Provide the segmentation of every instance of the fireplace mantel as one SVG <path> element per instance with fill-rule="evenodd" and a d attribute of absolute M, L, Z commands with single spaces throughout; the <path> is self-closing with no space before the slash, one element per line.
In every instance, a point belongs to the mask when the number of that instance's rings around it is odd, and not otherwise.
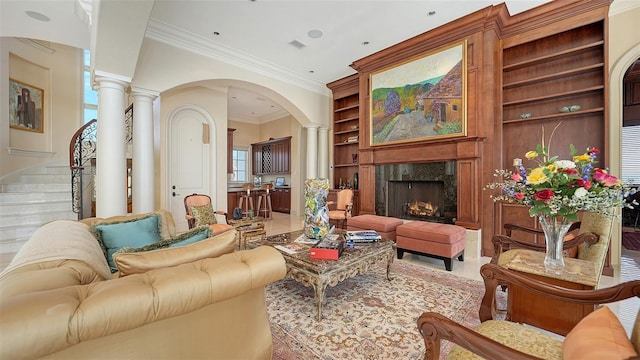
<path fill-rule="evenodd" d="M 482 189 L 481 170 L 482 149 L 485 138 L 479 137 L 462 137 L 464 138 L 449 139 L 441 141 L 410 143 L 392 146 L 371 147 L 359 150 L 359 169 L 361 189 L 360 214 L 375 214 L 375 190 L 376 186 L 375 169 L 376 165 L 438 162 L 443 161 L 455 161 L 457 177 L 457 225 L 476 230 L 480 228 L 479 207 L 479 199 Z"/>

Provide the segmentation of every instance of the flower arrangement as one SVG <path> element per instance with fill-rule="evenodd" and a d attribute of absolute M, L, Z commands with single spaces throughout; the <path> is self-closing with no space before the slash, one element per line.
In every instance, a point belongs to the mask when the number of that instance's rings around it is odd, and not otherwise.
<path fill-rule="evenodd" d="M 502 178 L 501 182 L 487 184 L 486 189 L 501 189 L 501 194 L 492 197 L 494 201 L 508 201 L 530 206 L 529 212 L 531 216 L 540 216 L 563 217 L 569 221 L 578 221 L 577 212 L 586 211 L 612 215 L 613 209 L 630 205 L 625 203 L 625 199 L 632 191 L 629 184 L 608 173 L 605 169 L 596 167 L 599 150 L 595 148 L 587 148 L 585 153 L 579 154 L 573 145 L 570 145 L 572 160 L 559 160 L 557 156 L 549 157 L 548 148 L 538 144 L 535 151 L 530 151 L 525 154 L 526 159 L 537 161 L 538 166 L 526 170 L 518 158 L 514 162 L 517 172 L 506 170 L 496 170 L 494 176 Z"/>

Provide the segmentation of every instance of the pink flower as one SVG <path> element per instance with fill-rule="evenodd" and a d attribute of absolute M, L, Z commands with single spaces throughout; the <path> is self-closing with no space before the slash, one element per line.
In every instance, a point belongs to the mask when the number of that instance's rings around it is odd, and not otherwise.
<path fill-rule="evenodd" d="M 522 176 L 518 173 L 514 173 L 511 177 L 511 180 L 518 182 L 521 182 L 523 180 Z"/>
<path fill-rule="evenodd" d="M 607 173 L 607 171 L 599 168 L 597 168 L 596 170 L 595 168 L 593 175 L 593 179 L 608 187 L 610 187 L 616 185 L 618 181 L 617 177 L 614 176 Z"/>
<path fill-rule="evenodd" d="M 515 194 L 516 199 L 519 200 L 523 200 L 525 197 L 525 195 L 521 193 L 519 193 L 519 192 Z"/>
<path fill-rule="evenodd" d="M 544 189 L 537 192 L 536 192 L 534 196 L 535 196 L 536 200 L 544 202 L 546 202 L 551 199 L 554 195 L 554 193 L 552 190 L 548 189 Z"/>

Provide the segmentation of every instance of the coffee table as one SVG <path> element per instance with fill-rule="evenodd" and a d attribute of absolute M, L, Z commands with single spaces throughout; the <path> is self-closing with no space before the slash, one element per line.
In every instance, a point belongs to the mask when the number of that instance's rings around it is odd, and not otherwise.
<path fill-rule="evenodd" d="M 354 248 L 345 248 L 339 259 L 335 260 L 312 259 L 309 255 L 309 250 L 312 245 L 294 243 L 305 249 L 292 254 L 281 251 L 286 263 L 287 269 L 286 277 L 290 278 L 304 285 L 313 287 L 315 294 L 315 300 L 317 307 L 316 320 L 322 320 L 322 306 L 326 288 L 330 286 L 334 286 L 344 280 L 367 272 L 380 264 L 386 264 L 386 278 L 391 281 L 390 271 L 396 252 L 395 244 L 392 240 L 382 239 L 375 243 L 358 245 Z M 247 244 L 248 248 L 253 248 L 263 245 L 277 245 L 292 244 L 304 232 L 298 231 L 270 236 L 261 241 L 252 241 Z"/>

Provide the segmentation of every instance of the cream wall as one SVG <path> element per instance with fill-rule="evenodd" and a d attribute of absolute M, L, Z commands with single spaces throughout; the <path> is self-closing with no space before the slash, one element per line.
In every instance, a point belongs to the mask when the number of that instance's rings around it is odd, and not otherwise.
<path fill-rule="evenodd" d="M 613 174 L 619 175 L 621 171 L 621 137 L 623 96 L 622 91 L 624 74 L 631 64 L 640 57 L 640 21 L 640 3 L 635 0 L 615 0 L 610 7 L 609 18 L 608 50 L 609 66 L 609 79 L 610 83 L 609 90 L 609 133 L 608 137 L 609 145 L 608 153 L 610 157 L 608 163 Z M 611 257 L 613 265 L 619 265 L 621 253 L 620 224 L 616 221 L 611 246 Z M 635 37 L 629 34 L 636 34 Z"/>
<path fill-rule="evenodd" d="M 205 80 L 211 84 L 214 80 L 216 85 L 221 87 L 240 86 L 264 95 L 278 103 L 303 125 L 316 124 L 328 126 L 331 120 L 331 92 L 322 84 L 318 84 L 317 88 L 313 90 L 281 80 L 280 77 L 253 71 L 245 64 L 233 64 L 221 61 L 209 56 L 202 55 L 147 38 L 144 42 L 141 50 L 135 75 L 132 81 L 132 86 L 162 92 L 175 87 Z"/>
<path fill-rule="evenodd" d="M 49 44 L 56 51 L 52 54 L 45 53 L 14 38 L 0 37 L 0 110 L 0 179 L 22 169 L 49 163 L 57 163 L 68 164 L 68 152 L 70 139 L 78 128 L 82 125 L 82 86 L 83 78 L 82 71 L 83 57 L 82 50 L 58 44 Z M 44 132 L 38 133 L 9 128 L 8 98 L 9 78 L 24 82 L 44 90 L 44 103 L 43 110 Z"/>
<path fill-rule="evenodd" d="M 161 145 L 159 160 L 156 166 L 160 171 L 160 187 L 158 191 L 160 195 L 160 208 L 169 209 L 170 194 L 169 173 L 168 163 L 169 159 L 168 149 L 169 123 L 171 116 L 185 106 L 200 107 L 213 119 L 213 124 L 209 124 L 211 137 L 210 142 L 213 147 L 211 152 L 210 165 L 213 175 L 210 180 L 210 195 L 213 201 L 222 208 L 226 208 L 227 202 L 227 176 L 226 172 L 227 156 L 227 93 L 200 86 L 195 86 L 166 92 L 161 94 L 160 123 L 160 141 Z"/>

